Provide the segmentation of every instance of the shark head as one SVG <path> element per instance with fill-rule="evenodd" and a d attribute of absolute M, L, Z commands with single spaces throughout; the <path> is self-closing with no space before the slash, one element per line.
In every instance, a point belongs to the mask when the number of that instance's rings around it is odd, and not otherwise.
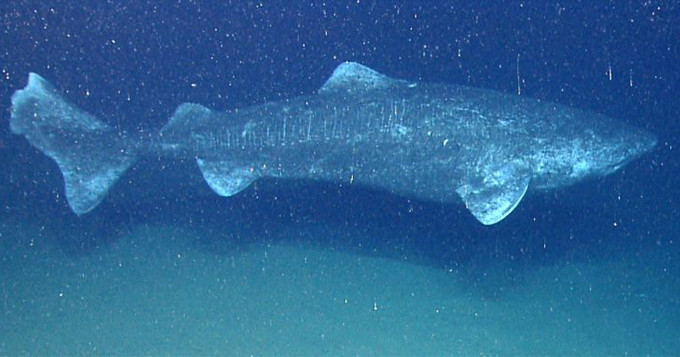
<path fill-rule="evenodd" d="M 535 155 L 536 170 L 533 182 L 535 187 L 539 189 L 548 189 L 571 184 L 588 178 L 608 175 L 618 170 L 631 161 L 654 149 L 658 141 L 655 135 L 643 129 L 624 124 L 599 114 L 588 113 L 592 116 L 598 116 L 592 120 L 583 121 L 583 125 L 576 125 L 572 122 L 559 140 L 548 148 Z"/>
<path fill-rule="evenodd" d="M 658 140 L 655 135 L 643 129 L 627 126 L 617 125 L 615 129 L 611 129 L 604 133 L 601 133 L 599 139 L 603 144 L 600 149 L 592 153 L 591 166 L 588 174 L 598 176 L 602 176 L 610 174 L 618 170 L 630 162 L 646 153 L 650 152 L 656 147 Z"/>

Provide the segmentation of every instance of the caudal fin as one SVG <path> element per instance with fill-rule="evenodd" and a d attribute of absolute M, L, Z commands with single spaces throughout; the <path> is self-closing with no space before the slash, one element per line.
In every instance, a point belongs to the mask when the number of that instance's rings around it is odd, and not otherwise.
<path fill-rule="evenodd" d="M 128 147 L 125 140 L 112 128 L 93 116 L 79 109 L 64 99 L 50 83 L 36 73 L 30 73 L 28 84 L 24 89 L 16 91 L 12 97 L 10 128 L 13 133 L 23 135 L 31 144 L 56 161 L 60 168 L 64 178 L 66 196 L 71 209 L 78 215 L 86 213 L 96 207 L 119 177 L 135 162 L 137 157 L 132 146 Z"/>

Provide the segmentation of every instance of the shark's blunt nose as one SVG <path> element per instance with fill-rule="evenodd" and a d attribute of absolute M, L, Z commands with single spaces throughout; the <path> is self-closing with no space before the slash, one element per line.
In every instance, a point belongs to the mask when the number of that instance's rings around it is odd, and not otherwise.
<path fill-rule="evenodd" d="M 650 132 L 647 133 L 648 139 L 647 137 L 648 145 L 648 151 L 650 151 L 654 149 L 658 144 L 658 137 L 654 134 Z"/>
<path fill-rule="evenodd" d="M 658 138 L 654 133 L 644 130 L 640 134 L 638 140 L 639 143 L 638 146 L 641 154 L 652 151 L 656 147 L 658 143 Z"/>

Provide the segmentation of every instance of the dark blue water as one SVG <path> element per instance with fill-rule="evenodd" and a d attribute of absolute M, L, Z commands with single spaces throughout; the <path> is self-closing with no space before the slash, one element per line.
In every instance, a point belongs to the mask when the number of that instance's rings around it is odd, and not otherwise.
<path fill-rule="evenodd" d="M 21 232 L 32 232 L 47 250 L 34 260 L 52 262 L 33 272 L 38 276 L 86 261 L 108 260 L 143 227 L 164 232 L 173 231 L 193 249 L 222 261 L 235 252 L 249 254 L 265 246 L 314 247 L 323 253 L 340 252 L 368 259 L 385 259 L 457 274 L 453 281 L 483 301 L 498 301 L 531 290 L 532 274 L 547 273 L 535 282 L 552 281 L 550 269 L 586 263 L 609 288 L 596 305 L 569 306 L 577 314 L 590 315 L 590 309 L 624 311 L 596 324 L 601 332 L 640 322 L 624 312 L 642 309 L 621 295 L 644 300 L 659 310 L 638 313 L 650 320 L 679 315 L 679 272 L 680 192 L 680 120 L 680 1 L 468 2 L 380 2 L 358 1 L 181 1 L 173 3 L 118 2 L 18 1 L 0 3 L 0 97 L 5 108 L 0 133 L 0 201 L 4 310 L 14 330 L 35 330 L 45 321 L 26 312 L 32 294 L 43 290 L 35 284 L 21 290 L 20 254 L 31 256 Z M 470 85 L 533 97 L 600 112 L 658 134 L 659 148 L 613 175 L 546 194 L 527 197 L 506 221 L 484 228 L 460 205 L 445 205 L 416 201 L 362 188 L 307 182 L 263 181 L 229 200 L 214 195 L 203 181 L 194 163 L 144 159 L 122 178 L 99 208 L 84 217 L 73 216 L 65 201 L 58 166 L 8 129 L 10 94 L 24 86 L 29 72 L 37 72 L 54 84 L 70 101 L 119 129 L 135 133 L 158 131 L 182 102 L 196 102 L 215 109 L 235 108 L 315 92 L 341 61 L 357 61 L 393 77 Z M 486 350 L 483 338 L 458 350 L 450 345 L 410 345 L 412 349 L 400 350 L 401 337 L 365 342 L 355 349 L 347 336 L 328 344 L 286 332 L 258 332 L 259 319 L 251 326 L 239 320 L 247 338 L 235 345 L 223 345 L 194 330 L 206 346 L 221 346 L 213 350 L 152 349 L 140 342 L 117 350 L 123 337 L 103 337 L 95 343 L 72 321 L 70 334 L 82 343 L 63 342 L 68 338 L 48 332 L 48 342 L 11 343 L 0 336 L 0 353 L 69 353 L 291 353 L 368 354 L 397 351 L 444 353 L 680 353 L 680 324 L 661 324 L 665 337 L 626 329 L 641 340 L 629 345 L 596 332 L 556 327 L 554 336 L 574 337 L 545 350 L 536 349 L 547 338 L 506 329 L 497 347 Z M 521 321 L 541 325 L 546 321 L 529 319 L 532 306 L 515 301 L 524 312 L 490 321 Z M 394 323 L 418 326 L 423 331 L 442 329 L 436 323 L 413 316 Z M 471 327 L 470 335 L 487 337 L 497 326 L 492 322 Z M 342 320 L 344 315 L 328 313 L 313 326 L 317 330 Z M 87 277 L 104 268 L 90 262 L 74 270 Z M 152 254 L 127 252 L 122 257 L 154 259 Z M 633 270 L 607 279 L 609 269 L 620 272 L 623 266 Z M 106 317 L 94 310 L 87 327 Z M 162 311 L 157 314 L 171 321 L 182 318 Z M 126 276 L 109 273 L 108 278 L 124 283 Z M 155 244 L 140 244 L 139 252 L 151 249 Z M 172 340 L 192 344 L 178 333 Z M 554 286 L 554 297 L 565 293 Z M 194 266 L 196 272 L 212 267 Z M 300 346 L 324 346 L 319 350 Z"/>

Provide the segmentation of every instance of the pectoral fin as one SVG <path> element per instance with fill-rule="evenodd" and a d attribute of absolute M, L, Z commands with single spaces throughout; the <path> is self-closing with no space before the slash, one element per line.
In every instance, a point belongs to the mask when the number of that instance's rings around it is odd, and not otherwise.
<path fill-rule="evenodd" d="M 511 164 L 509 164 L 483 177 L 470 177 L 457 191 L 465 203 L 467 208 L 479 222 L 485 225 L 492 225 L 498 223 L 506 217 L 515 209 L 526 193 L 528 189 L 530 178 Z"/>

